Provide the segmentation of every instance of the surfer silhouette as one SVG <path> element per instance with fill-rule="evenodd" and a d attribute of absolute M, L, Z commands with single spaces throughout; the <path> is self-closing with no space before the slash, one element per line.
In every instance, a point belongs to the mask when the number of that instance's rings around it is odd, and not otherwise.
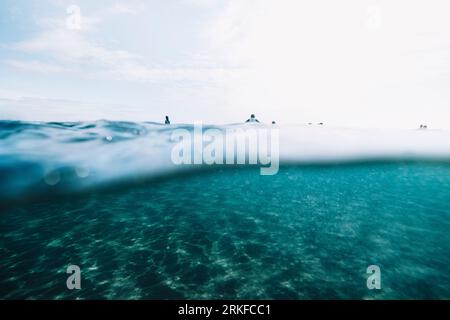
<path fill-rule="evenodd" d="M 251 114 L 250 118 L 246 121 L 246 123 L 255 122 L 259 123 L 259 120 L 256 119 L 254 114 Z"/>
<path fill-rule="evenodd" d="M 166 116 L 165 119 L 165 124 L 168 125 L 170 124 L 170 121 L 168 116 Z"/>

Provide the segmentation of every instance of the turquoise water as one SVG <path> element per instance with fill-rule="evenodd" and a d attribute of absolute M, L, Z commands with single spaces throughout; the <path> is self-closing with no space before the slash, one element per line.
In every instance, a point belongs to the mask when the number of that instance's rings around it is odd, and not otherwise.
<path fill-rule="evenodd" d="M 283 166 L 276 176 L 260 176 L 257 168 L 233 168 L 190 173 L 108 190 L 69 195 L 27 204 L 15 204 L 1 209 L 0 226 L 0 299 L 174 299 L 178 298 L 203 299 L 450 299 L 450 165 L 445 163 L 375 162 L 343 165 L 311 166 Z M 66 287 L 66 267 L 71 264 L 80 265 L 82 273 L 82 290 L 69 291 Z M 381 267 L 382 290 L 368 290 L 366 268 L 373 263 Z"/>

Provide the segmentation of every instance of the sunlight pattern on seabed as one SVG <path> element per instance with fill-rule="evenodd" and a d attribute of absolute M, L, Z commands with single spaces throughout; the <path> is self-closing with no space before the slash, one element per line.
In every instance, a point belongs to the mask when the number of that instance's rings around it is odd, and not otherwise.
<path fill-rule="evenodd" d="M 228 298 L 249 299 L 329 299 L 450 298 L 449 260 L 450 244 L 450 164 L 448 160 L 448 132 L 430 131 L 381 132 L 377 131 L 352 131 L 330 128 L 280 127 L 280 148 L 282 165 L 277 175 L 261 177 L 259 167 L 206 166 L 206 170 L 191 166 L 183 166 L 182 170 L 170 162 L 172 128 L 192 129 L 192 125 L 165 126 L 154 123 L 111 122 L 107 121 L 68 123 L 33 123 L 2 121 L 0 125 L 0 244 L 0 297 L 6 299 L 20 298 L 37 299 L 118 299 Z M 80 265 L 82 275 L 81 290 L 69 291 L 66 286 L 68 265 Z M 382 290 L 368 290 L 366 270 L 371 264 L 381 267 Z"/>
<path fill-rule="evenodd" d="M 337 299 L 450 298 L 450 281 L 448 272 L 450 245 L 449 227 L 450 167 L 445 164 L 391 164 L 375 163 L 345 166 L 282 167 L 279 174 L 270 178 L 258 175 L 256 169 L 232 169 L 181 176 L 162 181 L 111 192 L 100 192 L 3 210 L 0 224 L 1 244 L 0 297 L 5 298 L 56 299 L 91 298 L 110 299 L 238 298 Z M 82 290 L 70 291 L 65 287 L 66 269 L 71 263 L 82 267 Z M 366 286 L 366 267 L 372 264 L 380 265 L 382 272 L 382 290 L 368 290 Z"/>

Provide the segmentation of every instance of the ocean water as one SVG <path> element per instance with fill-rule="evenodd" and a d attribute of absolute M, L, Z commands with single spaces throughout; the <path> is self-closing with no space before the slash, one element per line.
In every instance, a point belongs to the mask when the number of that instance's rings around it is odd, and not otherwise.
<path fill-rule="evenodd" d="M 34 123 L 0 122 L 0 299 L 370 299 L 450 299 L 450 162 L 446 159 L 448 132 L 399 133 L 381 148 L 374 136 L 387 133 L 361 133 L 362 138 L 355 140 L 353 132 L 315 128 L 298 128 L 299 139 L 292 136 L 292 127 L 281 140 L 281 166 L 278 175 L 261 177 L 259 168 L 227 166 L 180 170 L 173 167 L 166 158 L 170 149 L 170 128 L 151 123 L 115 123 L 103 121 L 92 123 Z M 73 264 L 80 266 L 82 274 L 81 290 L 68 290 L 66 268 Z M 381 290 L 369 290 L 366 285 L 368 265 L 378 265 L 381 270 Z M 331 145 L 339 147 L 338 159 L 324 153 Z M 322 139 L 319 147 L 304 136 Z M 392 141 L 396 140 L 398 153 L 393 153 Z M 369 149 L 367 139 L 374 141 Z"/>

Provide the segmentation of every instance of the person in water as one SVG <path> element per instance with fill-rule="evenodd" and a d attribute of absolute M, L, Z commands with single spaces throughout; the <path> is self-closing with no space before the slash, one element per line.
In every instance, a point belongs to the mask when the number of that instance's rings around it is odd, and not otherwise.
<path fill-rule="evenodd" d="M 168 125 L 170 124 L 170 121 L 168 116 L 166 116 L 165 119 L 165 124 Z"/>
<path fill-rule="evenodd" d="M 259 124 L 259 120 L 256 119 L 254 114 L 251 114 L 250 118 L 246 121 L 246 123 L 253 122 L 258 122 Z"/>

